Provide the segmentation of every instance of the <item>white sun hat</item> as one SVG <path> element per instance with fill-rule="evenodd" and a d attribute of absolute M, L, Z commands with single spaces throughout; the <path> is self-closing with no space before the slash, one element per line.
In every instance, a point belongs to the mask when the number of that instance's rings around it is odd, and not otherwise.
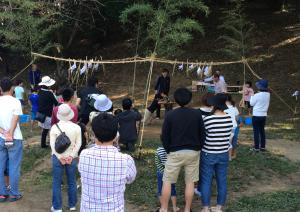
<path fill-rule="evenodd" d="M 64 121 L 69 121 L 73 119 L 74 115 L 74 113 L 70 106 L 67 104 L 61 104 L 58 108 L 57 117 L 59 120 Z"/>
<path fill-rule="evenodd" d="M 100 95 L 96 98 L 96 100 L 94 104 L 95 109 L 96 109 L 101 112 L 105 112 L 112 108 L 112 102 L 106 95 L 102 94 Z"/>
<path fill-rule="evenodd" d="M 55 84 L 56 81 L 53 79 L 52 79 L 48 76 L 44 76 L 43 78 L 42 76 L 42 81 L 38 84 L 41 86 L 45 86 L 50 87 Z"/>

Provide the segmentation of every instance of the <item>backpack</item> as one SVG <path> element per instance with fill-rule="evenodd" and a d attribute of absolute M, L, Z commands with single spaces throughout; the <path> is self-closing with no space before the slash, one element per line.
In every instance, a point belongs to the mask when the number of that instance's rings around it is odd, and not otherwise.
<path fill-rule="evenodd" d="M 60 154 L 64 153 L 68 148 L 71 144 L 70 138 L 64 133 L 66 132 L 62 132 L 62 131 L 58 125 L 59 124 L 55 124 L 56 126 L 59 130 L 61 134 L 56 138 L 55 145 L 55 151 Z"/>
<path fill-rule="evenodd" d="M 96 110 L 94 106 L 95 103 L 98 96 L 100 96 L 100 94 L 89 94 L 86 98 L 87 105 L 94 110 Z"/>

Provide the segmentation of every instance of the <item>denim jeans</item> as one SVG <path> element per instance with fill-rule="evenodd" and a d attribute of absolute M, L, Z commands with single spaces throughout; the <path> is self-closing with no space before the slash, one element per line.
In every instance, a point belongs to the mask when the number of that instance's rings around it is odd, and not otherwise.
<path fill-rule="evenodd" d="M 253 120 L 252 120 L 254 135 L 254 148 L 257 150 L 261 149 L 265 149 L 266 141 L 265 135 L 265 131 L 266 117 L 264 116 L 259 117 L 257 116 L 253 116 Z"/>
<path fill-rule="evenodd" d="M 158 196 L 161 196 L 163 183 L 163 173 L 162 173 L 158 171 L 157 172 L 157 182 Z M 171 184 L 171 194 L 172 198 L 174 196 L 176 196 L 176 191 L 175 184 Z"/>
<path fill-rule="evenodd" d="M 0 195 L 20 196 L 21 194 L 19 190 L 19 185 L 20 171 L 22 158 L 23 150 L 23 144 L 22 140 L 14 140 L 12 146 L 8 147 L 5 146 L 5 140 L 1 138 L 0 139 Z M 4 173 L 6 169 L 7 163 L 7 158 L 9 161 L 8 160 L 9 171 L 8 169 L 10 180 L 10 184 L 11 188 L 10 192 L 7 191 L 4 179 Z"/>
<path fill-rule="evenodd" d="M 217 185 L 217 205 L 221 205 L 221 206 L 225 205 L 227 192 L 227 170 L 229 162 L 229 155 L 227 151 L 226 153 L 214 154 L 202 152 L 201 155 L 201 183 L 202 205 L 205 206 L 210 206 L 211 191 L 212 181 L 215 174 Z"/>
<path fill-rule="evenodd" d="M 53 206 L 55 210 L 61 210 L 62 208 L 62 196 L 61 191 L 62 179 L 64 170 L 66 170 L 67 181 L 68 187 L 68 204 L 69 208 L 75 207 L 77 202 L 77 190 L 76 179 L 77 161 L 74 159 L 70 165 L 62 165 L 58 159 L 55 155 L 52 155 L 52 165 L 53 169 L 52 172 L 53 176 L 52 191 L 52 206 Z"/>

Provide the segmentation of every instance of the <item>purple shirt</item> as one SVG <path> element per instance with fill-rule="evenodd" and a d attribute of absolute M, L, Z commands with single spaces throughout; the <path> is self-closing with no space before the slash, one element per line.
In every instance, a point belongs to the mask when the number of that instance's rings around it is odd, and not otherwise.
<path fill-rule="evenodd" d="M 81 212 L 120 212 L 124 211 L 124 195 L 126 184 L 132 183 L 135 179 L 137 173 L 134 161 L 131 156 L 119 152 L 117 148 L 113 146 L 109 146 L 105 147 L 96 145 L 92 148 L 83 150 L 80 156 L 78 168 L 81 175 L 82 188 L 81 205 Z"/>

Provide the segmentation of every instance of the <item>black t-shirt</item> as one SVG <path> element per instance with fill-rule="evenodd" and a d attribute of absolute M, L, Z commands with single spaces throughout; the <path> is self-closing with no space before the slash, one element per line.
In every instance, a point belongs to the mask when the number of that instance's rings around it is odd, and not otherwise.
<path fill-rule="evenodd" d="M 78 97 L 81 99 L 80 104 L 80 114 L 83 115 L 89 115 L 93 110 L 87 103 L 87 99 L 88 95 L 93 94 L 103 94 L 100 90 L 95 87 L 85 87 L 87 88 L 83 88 L 79 93 Z"/>
<path fill-rule="evenodd" d="M 58 105 L 58 102 L 54 95 L 52 91 L 44 89 L 41 89 L 38 94 L 39 95 L 38 104 L 38 111 L 43 114 L 49 117 L 53 116 L 52 115 L 52 113 L 53 107 Z"/>

